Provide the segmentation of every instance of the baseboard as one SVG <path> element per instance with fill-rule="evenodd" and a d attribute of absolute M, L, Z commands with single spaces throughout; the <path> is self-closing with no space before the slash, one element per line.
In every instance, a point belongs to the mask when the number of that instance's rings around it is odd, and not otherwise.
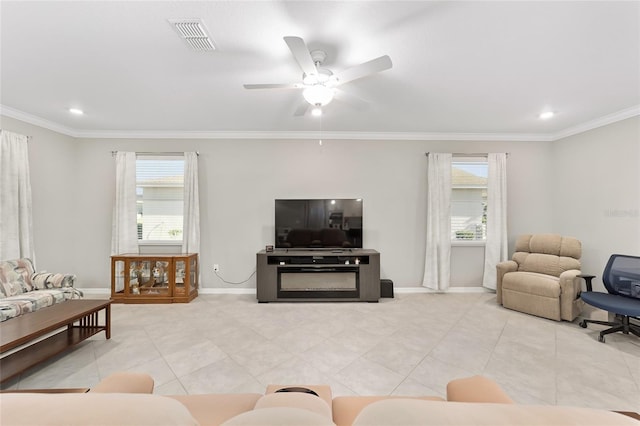
<path fill-rule="evenodd" d="M 256 294 L 256 288 L 199 288 L 198 291 L 199 294 Z M 100 288 L 78 288 L 78 290 L 82 291 L 85 296 L 89 295 L 93 295 L 97 296 L 99 295 L 103 296 L 105 295 L 110 296 L 110 289 Z"/>
<path fill-rule="evenodd" d="M 423 287 L 394 287 L 394 292 L 397 293 L 407 294 L 426 293 L 492 293 L 492 291 L 482 287 L 451 287 L 445 291 L 437 291 Z M 203 295 L 208 294 L 256 294 L 256 288 L 233 288 L 227 287 L 225 288 L 199 288 L 198 293 Z M 79 290 L 83 292 L 85 296 L 90 295 L 110 295 L 110 290 L 102 288 L 79 288 Z"/>
<path fill-rule="evenodd" d="M 111 293 L 110 289 L 102 288 L 77 288 L 84 294 L 85 298 L 88 295 L 106 295 L 110 297 Z"/>
<path fill-rule="evenodd" d="M 249 294 L 256 295 L 256 288 L 201 288 L 198 290 L 199 294 Z"/>
<path fill-rule="evenodd" d="M 424 287 L 394 287 L 394 292 L 399 293 L 409 294 L 414 293 L 491 293 L 491 291 L 483 287 L 450 287 L 445 291 L 438 291 L 434 290 Z"/>

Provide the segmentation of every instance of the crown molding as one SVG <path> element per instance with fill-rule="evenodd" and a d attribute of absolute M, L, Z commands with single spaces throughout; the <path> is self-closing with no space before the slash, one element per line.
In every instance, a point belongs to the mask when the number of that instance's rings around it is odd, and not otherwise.
<path fill-rule="evenodd" d="M 311 131 L 151 131 L 143 131 L 81 130 L 68 127 L 59 124 L 0 104 L 0 114 L 16 119 L 75 138 L 98 139 L 246 139 L 253 140 L 257 139 L 276 140 L 311 140 L 315 139 L 332 140 L 387 140 L 412 141 L 554 141 L 587 131 L 635 116 L 640 115 L 640 105 L 633 106 L 625 109 L 555 133 L 435 133 L 423 132 L 368 132 L 346 131 L 329 132 Z"/>
<path fill-rule="evenodd" d="M 391 140 L 408 141 L 439 140 L 508 141 L 551 141 L 549 134 L 520 134 L 514 133 L 510 134 L 494 133 L 431 133 L 409 132 L 367 132 L 345 131 L 334 132 L 306 131 L 85 131 L 74 132 L 74 137 L 93 139 L 207 139 L 292 140 Z"/>
<path fill-rule="evenodd" d="M 12 118 L 22 121 L 69 136 L 76 137 L 78 132 L 77 130 L 70 128 L 25 112 L 0 104 L 0 114 Z"/>
<path fill-rule="evenodd" d="M 605 116 L 571 127 L 565 129 L 552 135 L 551 140 L 553 141 L 561 139 L 581 133 L 600 127 L 640 115 L 640 105 L 636 105 Z"/>

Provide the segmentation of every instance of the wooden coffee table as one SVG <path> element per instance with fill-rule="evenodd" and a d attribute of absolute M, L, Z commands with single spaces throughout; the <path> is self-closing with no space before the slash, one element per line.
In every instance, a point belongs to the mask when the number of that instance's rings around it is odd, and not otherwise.
<path fill-rule="evenodd" d="M 10 319 L 0 324 L 0 355 L 65 327 L 65 329 L 5 356 L 0 359 L 0 383 L 21 373 L 29 368 L 58 354 L 100 332 L 105 331 L 106 339 L 110 339 L 110 300 L 70 300 Z M 104 325 L 99 325 L 99 313 L 102 309 L 105 313 Z"/>

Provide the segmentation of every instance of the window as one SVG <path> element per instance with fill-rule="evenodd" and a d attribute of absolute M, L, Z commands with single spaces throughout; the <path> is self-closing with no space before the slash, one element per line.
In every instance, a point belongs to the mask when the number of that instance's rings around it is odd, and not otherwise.
<path fill-rule="evenodd" d="M 136 160 L 136 182 L 138 239 L 139 243 L 154 243 L 169 242 L 174 244 L 182 242 L 183 228 L 184 171 L 184 158 L 180 156 L 145 156 L 139 155 Z"/>
<path fill-rule="evenodd" d="M 488 164 L 486 158 L 476 159 L 472 158 L 466 159 L 459 158 L 452 161 L 452 183 L 451 206 L 451 237 L 453 241 L 484 241 L 486 237 L 487 187 Z"/>

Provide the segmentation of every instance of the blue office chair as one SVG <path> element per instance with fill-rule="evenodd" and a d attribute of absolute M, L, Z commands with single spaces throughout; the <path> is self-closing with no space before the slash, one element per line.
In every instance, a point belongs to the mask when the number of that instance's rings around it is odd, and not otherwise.
<path fill-rule="evenodd" d="M 588 304 L 615 314 L 615 322 L 610 322 L 585 319 L 579 323 L 581 327 L 586 328 L 588 323 L 592 323 L 612 326 L 600 332 L 598 341 L 605 343 L 605 335 L 621 331 L 625 334 L 631 333 L 640 337 L 640 321 L 640 305 L 640 257 L 614 254 L 610 258 L 605 268 L 602 279 L 608 293 L 592 291 L 592 280 L 595 276 L 582 274 L 577 276 L 586 280 L 587 291 L 581 293 L 582 300 Z"/>

